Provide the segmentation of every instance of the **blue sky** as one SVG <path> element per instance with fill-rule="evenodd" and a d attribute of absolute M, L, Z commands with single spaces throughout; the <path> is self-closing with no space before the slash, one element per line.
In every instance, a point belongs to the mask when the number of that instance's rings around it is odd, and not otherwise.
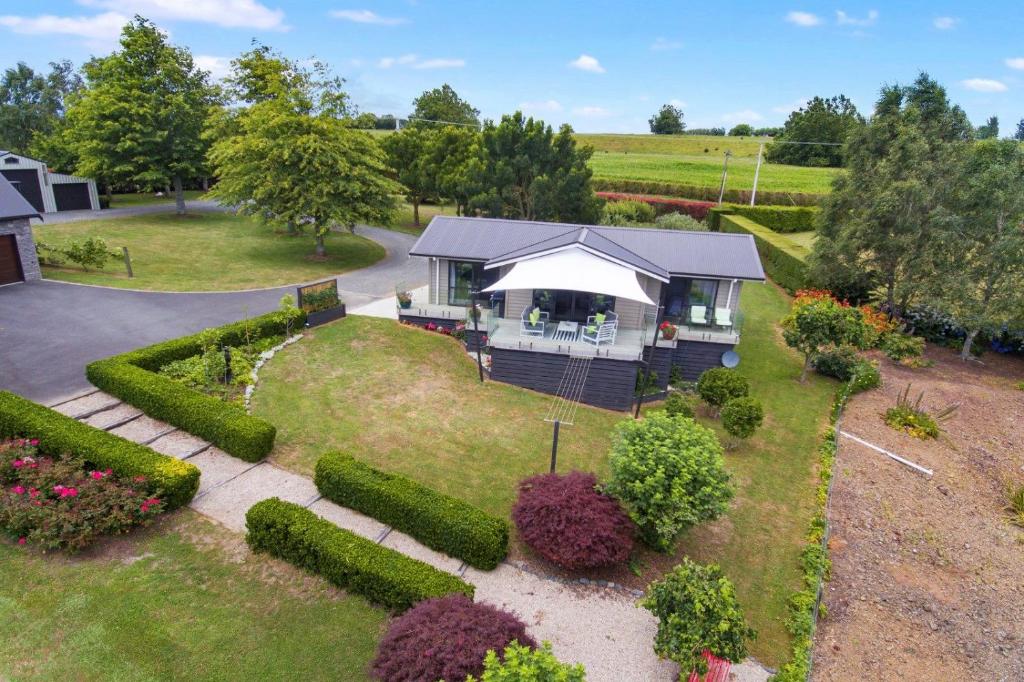
<path fill-rule="evenodd" d="M 581 132 L 647 132 L 647 118 L 665 101 L 682 106 L 688 126 L 777 125 L 809 96 L 845 93 L 867 113 L 883 83 L 910 81 L 923 69 L 942 82 L 978 125 L 995 113 L 1006 136 L 1024 115 L 1024 43 L 1019 37 L 1024 7 L 1018 0 L 994 0 L 984 3 L 916 2 L 887 3 L 639 2 L 489 2 L 422 0 L 295 2 L 268 0 L 51 0 L 34 3 L 4 2 L 0 7 L 0 55 L 5 66 L 23 60 L 40 69 L 50 60 L 67 57 L 77 63 L 114 47 L 120 24 L 135 12 L 149 17 L 170 33 L 173 42 L 188 46 L 201 63 L 216 75 L 255 38 L 295 58 L 320 57 L 346 78 L 355 103 L 363 110 L 406 115 L 413 97 L 446 81 L 490 118 L 520 108 L 553 124 L 568 122 Z"/>

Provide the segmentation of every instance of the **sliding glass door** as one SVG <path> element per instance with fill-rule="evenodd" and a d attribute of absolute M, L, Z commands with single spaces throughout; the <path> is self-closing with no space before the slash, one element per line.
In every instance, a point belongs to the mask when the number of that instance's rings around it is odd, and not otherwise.
<path fill-rule="evenodd" d="M 534 290 L 534 304 L 543 311 L 548 312 L 552 321 L 574 321 L 584 325 L 588 316 L 601 312 L 614 310 L 615 297 L 595 293 L 567 290 Z"/>

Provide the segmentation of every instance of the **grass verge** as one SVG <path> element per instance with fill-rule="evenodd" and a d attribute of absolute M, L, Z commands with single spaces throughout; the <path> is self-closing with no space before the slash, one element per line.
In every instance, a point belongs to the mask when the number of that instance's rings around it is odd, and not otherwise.
<path fill-rule="evenodd" d="M 117 193 L 112 196 L 111 208 L 121 208 L 135 206 L 162 204 L 174 205 L 175 201 L 174 193 L 172 193 L 157 197 L 154 193 Z M 189 201 L 201 199 L 205 193 L 201 190 L 184 190 L 185 201 Z"/>

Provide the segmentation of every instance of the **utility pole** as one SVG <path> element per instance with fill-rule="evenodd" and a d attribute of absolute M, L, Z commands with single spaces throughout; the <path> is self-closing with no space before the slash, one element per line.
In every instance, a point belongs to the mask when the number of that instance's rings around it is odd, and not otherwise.
<path fill-rule="evenodd" d="M 759 172 L 761 167 L 764 148 L 764 143 L 760 143 L 756 168 L 753 183 L 753 187 L 750 201 L 750 205 L 752 208 L 755 204 L 756 195 L 759 176 Z"/>
<path fill-rule="evenodd" d="M 726 150 L 724 157 L 724 161 L 719 196 L 718 203 L 719 207 L 723 202 L 725 187 L 726 187 L 728 162 L 732 151 Z"/>

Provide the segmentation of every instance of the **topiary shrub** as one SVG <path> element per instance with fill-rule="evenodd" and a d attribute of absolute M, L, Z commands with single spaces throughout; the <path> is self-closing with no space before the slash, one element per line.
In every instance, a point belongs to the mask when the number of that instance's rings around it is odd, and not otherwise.
<path fill-rule="evenodd" d="M 640 537 L 655 549 L 669 551 L 678 533 L 696 524 L 715 518 L 725 511 L 733 493 L 724 464 L 722 448 L 714 432 L 689 418 L 673 417 L 662 411 L 655 411 L 642 421 L 628 420 L 618 423 L 610 457 L 611 481 L 605 490 L 622 501 L 639 530 Z"/>
<path fill-rule="evenodd" d="M 654 646 L 657 655 L 679 663 L 683 678 L 686 671 L 706 672 L 706 661 L 701 654 L 706 648 L 715 656 L 737 663 L 747 656 L 745 641 L 756 638 L 756 632 L 746 624 L 732 584 L 715 563 L 703 566 L 684 557 L 683 561 L 661 580 L 653 583 L 648 588 L 647 595 L 640 603 L 660 620 Z"/>
<path fill-rule="evenodd" d="M 762 425 L 764 417 L 764 411 L 760 400 L 752 397 L 731 398 L 723 407 L 721 415 L 723 428 L 732 436 L 743 439 L 749 438 Z"/>
<path fill-rule="evenodd" d="M 524 542 L 542 557 L 563 568 L 574 570 L 604 566 L 626 561 L 632 551 L 635 526 L 616 500 L 598 491 L 595 474 L 576 471 L 564 475 L 544 474 L 531 477 L 520 482 L 519 496 L 512 512 L 512 517 Z"/>
<path fill-rule="evenodd" d="M 393 621 L 379 645 L 371 673 L 374 678 L 383 682 L 434 681 L 441 680 L 462 681 L 471 675 L 480 675 L 484 669 L 484 661 L 488 651 L 502 650 L 514 641 L 533 648 L 537 644 L 526 632 L 526 625 L 514 615 L 487 604 L 475 603 L 463 594 L 422 601 Z"/>
<path fill-rule="evenodd" d="M 549 643 L 545 642 L 540 650 L 512 642 L 504 651 L 501 657 L 493 650 L 488 651 L 484 664 L 484 670 L 479 682 L 585 682 L 585 670 L 581 664 L 568 664 L 560 662 L 553 654 Z M 477 678 L 469 677 L 465 682 L 478 682 Z"/>
<path fill-rule="evenodd" d="M 816 354 L 812 360 L 813 367 L 820 374 L 836 378 L 842 381 L 850 381 L 860 361 L 856 348 L 847 344 L 826 349 Z"/>
<path fill-rule="evenodd" d="M 688 396 L 679 392 L 671 392 L 665 400 L 664 406 L 665 412 L 671 416 L 677 416 L 693 418 L 695 415 L 693 405 L 693 400 Z"/>
<path fill-rule="evenodd" d="M 705 370 L 698 379 L 697 391 L 701 398 L 712 408 L 719 409 L 730 399 L 747 396 L 749 392 L 749 385 L 747 379 L 733 370 L 722 367 Z"/>

